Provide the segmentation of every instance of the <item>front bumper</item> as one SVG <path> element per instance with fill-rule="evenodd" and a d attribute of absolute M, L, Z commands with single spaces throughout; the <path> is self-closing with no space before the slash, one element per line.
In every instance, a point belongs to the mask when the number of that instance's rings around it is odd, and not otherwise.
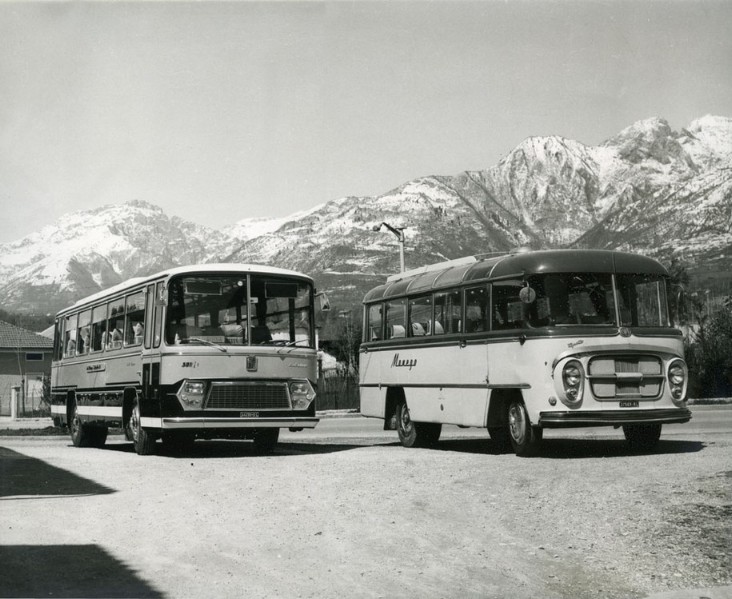
<path fill-rule="evenodd" d="M 283 417 L 245 418 L 207 416 L 205 417 L 184 417 L 142 418 L 142 424 L 146 427 L 167 430 L 192 430 L 239 429 L 280 428 L 314 428 L 320 420 L 316 417 Z"/>
<path fill-rule="evenodd" d="M 668 409 L 642 410 L 616 410 L 545 412 L 540 412 L 538 425 L 543 428 L 561 428 L 603 426 L 619 426 L 629 424 L 660 424 L 683 423 L 688 422 L 693 416 L 688 408 L 670 408 Z"/>

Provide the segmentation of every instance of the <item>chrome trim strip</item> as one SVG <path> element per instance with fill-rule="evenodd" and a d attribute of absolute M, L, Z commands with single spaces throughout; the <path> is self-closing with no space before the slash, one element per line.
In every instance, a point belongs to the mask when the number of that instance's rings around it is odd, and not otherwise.
<path fill-rule="evenodd" d="M 210 429 L 233 428 L 314 428 L 320 419 L 315 417 L 271 418 L 203 418 L 199 417 L 193 418 L 177 417 L 179 418 L 169 418 L 155 419 L 161 422 L 160 428 L 167 430 L 182 429 Z"/>

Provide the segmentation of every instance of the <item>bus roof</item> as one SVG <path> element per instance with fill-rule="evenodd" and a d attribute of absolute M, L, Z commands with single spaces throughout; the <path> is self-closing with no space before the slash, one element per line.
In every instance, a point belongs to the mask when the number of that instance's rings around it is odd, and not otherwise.
<path fill-rule="evenodd" d="M 313 282 L 311 277 L 295 271 L 274 267 L 252 264 L 230 263 L 213 263 L 209 264 L 196 264 L 171 268 L 148 276 L 132 278 L 114 286 L 81 299 L 70 306 L 58 312 L 59 315 L 79 307 L 152 281 L 177 275 L 192 273 L 238 273 L 245 274 L 249 273 L 291 276 Z"/>
<path fill-rule="evenodd" d="M 524 276 L 528 274 L 574 272 L 641 273 L 668 276 L 668 271 L 656 260 L 636 254 L 607 250 L 541 250 L 537 251 L 520 251 L 504 255 L 482 258 L 474 256 L 432 265 L 390 276 L 386 283 L 369 291 L 364 298 L 364 303 L 393 297 L 445 288 L 465 283 Z"/>

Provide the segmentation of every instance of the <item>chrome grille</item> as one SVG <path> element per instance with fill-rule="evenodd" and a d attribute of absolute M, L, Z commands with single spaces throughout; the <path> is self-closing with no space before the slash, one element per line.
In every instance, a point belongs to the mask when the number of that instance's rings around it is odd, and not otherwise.
<path fill-rule="evenodd" d="M 204 409 L 211 410 L 268 410 L 291 409 L 286 383 L 257 381 L 255 382 L 213 383 Z"/>
<path fill-rule="evenodd" d="M 591 390 L 594 396 L 599 400 L 628 399 L 628 398 L 649 400 L 658 398 L 661 394 L 663 382 L 662 360 L 655 356 L 599 356 L 589 360 L 588 377 Z"/>

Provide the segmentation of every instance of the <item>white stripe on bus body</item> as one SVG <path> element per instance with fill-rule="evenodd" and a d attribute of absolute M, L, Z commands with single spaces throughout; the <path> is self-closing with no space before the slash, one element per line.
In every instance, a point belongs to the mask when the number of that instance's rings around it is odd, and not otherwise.
<path fill-rule="evenodd" d="M 122 418 L 122 406 L 77 406 L 78 414 L 84 416 L 90 416 L 113 417 Z"/>

